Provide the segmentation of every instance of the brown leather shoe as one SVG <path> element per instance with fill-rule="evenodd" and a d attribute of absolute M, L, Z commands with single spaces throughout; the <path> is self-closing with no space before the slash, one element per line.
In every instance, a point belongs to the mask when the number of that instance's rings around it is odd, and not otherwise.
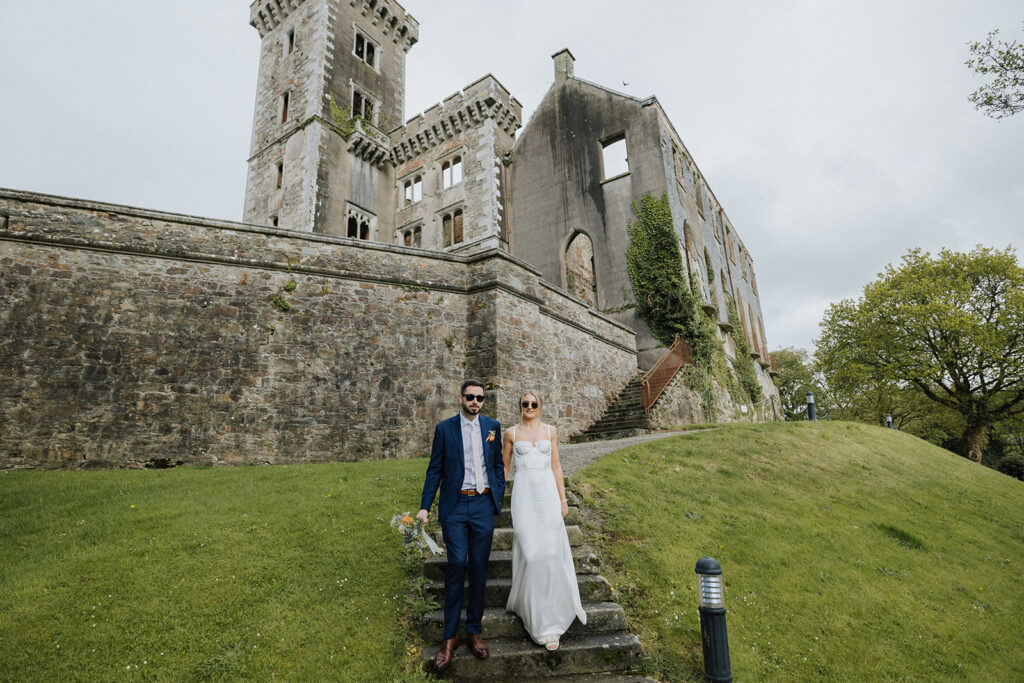
<path fill-rule="evenodd" d="M 435 657 L 435 670 L 441 671 L 448 667 L 452 658 L 454 650 L 458 644 L 459 640 L 458 636 L 453 638 L 444 640 Z"/>
<path fill-rule="evenodd" d="M 469 634 L 467 637 L 468 645 L 474 656 L 481 659 L 487 658 L 489 655 L 489 651 L 480 634 Z"/>

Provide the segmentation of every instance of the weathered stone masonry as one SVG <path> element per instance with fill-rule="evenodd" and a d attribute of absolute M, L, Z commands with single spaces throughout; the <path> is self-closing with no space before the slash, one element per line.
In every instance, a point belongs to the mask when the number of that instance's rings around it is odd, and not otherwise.
<path fill-rule="evenodd" d="M 428 450 L 434 422 L 454 412 L 458 382 L 469 373 L 489 383 L 487 412 L 509 423 L 523 385 L 547 394 L 550 418 L 566 433 L 580 431 L 593 421 L 636 369 L 635 334 L 542 280 L 536 270 L 500 251 L 460 256 L 0 189 L 0 467 L 127 466 L 163 458 L 190 463 L 283 463 L 418 455 Z"/>

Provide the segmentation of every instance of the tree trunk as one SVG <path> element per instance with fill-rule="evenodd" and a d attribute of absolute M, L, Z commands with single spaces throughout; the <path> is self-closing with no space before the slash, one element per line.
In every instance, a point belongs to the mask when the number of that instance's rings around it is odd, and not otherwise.
<path fill-rule="evenodd" d="M 982 446 L 984 425 L 968 424 L 961 437 L 962 441 L 963 456 L 975 462 L 980 463 L 982 458 Z"/>

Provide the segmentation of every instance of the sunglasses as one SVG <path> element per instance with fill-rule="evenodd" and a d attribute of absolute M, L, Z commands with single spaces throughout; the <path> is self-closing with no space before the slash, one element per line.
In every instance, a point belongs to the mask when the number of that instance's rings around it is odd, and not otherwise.
<path fill-rule="evenodd" d="M 521 404 L 522 408 L 529 408 L 536 409 L 539 407 L 539 403 L 535 401 L 522 401 Z"/>
<path fill-rule="evenodd" d="M 485 395 L 479 395 L 471 394 L 463 394 L 463 398 L 468 402 L 473 401 L 483 403 L 485 399 Z"/>

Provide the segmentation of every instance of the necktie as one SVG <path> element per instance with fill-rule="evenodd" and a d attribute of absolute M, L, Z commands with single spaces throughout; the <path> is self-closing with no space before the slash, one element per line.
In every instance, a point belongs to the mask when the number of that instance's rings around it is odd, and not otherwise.
<path fill-rule="evenodd" d="M 470 423 L 471 435 L 471 440 L 473 455 L 473 460 L 474 476 L 476 484 L 476 489 L 478 493 L 482 493 L 484 489 L 483 476 L 483 463 L 482 442 L 479 424 Z"/>

